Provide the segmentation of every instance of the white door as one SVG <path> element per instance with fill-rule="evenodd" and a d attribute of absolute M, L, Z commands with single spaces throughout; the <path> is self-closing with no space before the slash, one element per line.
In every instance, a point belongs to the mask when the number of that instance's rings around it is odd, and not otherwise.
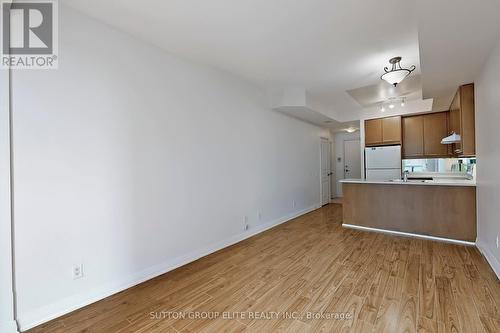
<path fill-rule="evenodd" d="M 354 178 L 355 179 L 361 179 L 361 159 L 360 140 L 345 140 L 344 143 L 344 179 Z"/>
<path fill-rule="evenodd" d="M 339 175 L 338 180 L 352 178 L 357 179 L 361 179 L 361 156 L 360 139 L 355 139 L 353 140 L 344 140 L 343 144 L 344 148 L 343 169 L 343 174 Z M 343 196 L 341 183 L 337 183 L 337 196 L 341 197 Z"/>
<path fill-rule="evenodd" d="M 325 139 L 321 139 L 321 171 L 320 169 L 321 175 L 321 205 L 325 205 L 330 202 L 331 194 L 331 183 L 330 179 L 332 174 L 330 164 L 331 166 L 331 157 L 330 153 L 331 151 L 330 142 Z"/>

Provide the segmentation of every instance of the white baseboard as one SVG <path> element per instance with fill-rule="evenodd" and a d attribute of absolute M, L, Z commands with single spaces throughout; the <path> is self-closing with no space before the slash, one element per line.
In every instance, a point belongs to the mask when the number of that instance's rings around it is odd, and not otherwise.
<path fill-rule="evenodd" d="M 74 295 L 48 305 L 42 307 L 36 310 L 23 315 L 18 320 L 22 332 L 44 323 L 112 295 L 180 267 L 219 250 L 232 245 L 283 223 L 287 222 L 295 218 L 320 208 L 320 204 L 316 204 L 308 208 L 301 210 L 267 223 L 258 226 L 243 233 L 235 235 L 229 238 L 211 245 L 191 252 L 185 255 L 146 269 L 131 275 L 124 279 L 119 280 L 90 292 Z M 5 330 L 0 330 L 3 333 Z"/>
<path fill-rule="evenodd" d="M 390 230 L 374 228 L 355 225 L 347 224 L 342 224 L 343 227 L 367 231 L 370 231 L 395 235 L 411 237 L 415 238 L 431 240 L 444 242 L 462 245 L 473 246 L 476 244 L 473 242 L 453 239 L 438 237 L 426 235 L 410 233 Z"/>
<path fill-rule="evenodd" d="M 500 281 L 500 263 L 496 257 L 492 254 L 488 247 L 483 244 L 481 243 L 483 242 L 477 242 L 477 247 L 482 254 L 486 259 L 490 266 L 491 266 L 497 277 Z"/>

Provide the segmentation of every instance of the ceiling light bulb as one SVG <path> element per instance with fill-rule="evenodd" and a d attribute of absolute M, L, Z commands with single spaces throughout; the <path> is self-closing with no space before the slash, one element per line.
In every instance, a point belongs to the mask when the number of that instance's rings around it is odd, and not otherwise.
<path fill-rule="evenodd" d="M 392 109 L 396 106 L 394 104 L 390 104 L 389 107 L 391 109 Z"/>
<path fill-rule="evenodd" d="M 403 102 L 405 101 L 401 102 L 401 107 L 404 107 L 405 106 L 405 102 Z"/>
<path fill-rule="evenodd" d="M 352 133 L 356 131 L 356 129 L 351 127 L 349 128 L 348 128 L 345 130 L 349 133 Z"/>
<path fill-rule="evenodd" d="M 381 107 L 381 112 L 385 112 L 385 107 Z"/>

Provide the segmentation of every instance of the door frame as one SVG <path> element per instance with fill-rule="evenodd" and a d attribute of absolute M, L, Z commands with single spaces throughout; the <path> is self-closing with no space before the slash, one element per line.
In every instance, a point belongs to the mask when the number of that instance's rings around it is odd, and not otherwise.
<path fill-rule="evenodd" d="M 0 290 L 5 291 L 0 298 L 0 332 L 19 332 L 17 320 L 17 312 L 15 292 L 14 227 L 12 209 L 12 193 L 13 189 L 12 182 L 12 116 L 11 93 L 11 83 L 12 69 L 5 70 L 0 70 L 0 153 L 0 251 L 2 254 L 0 257 Z"/>
<path fill-rule="evenodd" d="M 328 183 L 329 183 L 330 191 L 330 195 L 326 204 L 331 203 L 332 199 L 331 197 L 332 191 L 332 186 L 331 182 L 332 178 L 331 178 L 333 174 L 332 169 L 331 156 L 332 158 L 332 141 L 330 138 L 326 137 L 320 137 L 319 148 L 319 174 L 320 198 L 319 207 L 322 207 L 324 205 L 323 200 L 323 191 L 324 191 L 322 183 L 322 174 L 321 161 L 323 156 L 322 155 L 322 143 L 327 141 L 328 145 L 328 149 L 330 157 L 330 162 L 329 175 L 330 179 Z"/>

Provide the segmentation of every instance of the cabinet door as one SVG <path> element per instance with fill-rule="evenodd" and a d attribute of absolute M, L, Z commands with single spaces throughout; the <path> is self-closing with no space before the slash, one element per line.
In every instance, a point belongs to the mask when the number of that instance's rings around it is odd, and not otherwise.
<path fill-rule="evenodd" d="M 381 144 L 382 142 L 382 119 L 374 119 L 370 120 L 366 120 L 365 123 L 365 145 L 367 146 Z"/>
<path fill-rule="evenodd" d="M 382 129 L 383 143 L 388 144 L 397 143 L 401 143 L 401 119 L 400 115 L 395 117 L 382 118 Z"/>
<path fill-rule="evenodd" d="M 461 97 L 460 90 L 459 88 L 454 97 L 450 107 L 449 113 L 450 123 L 449 134 L 454 133 L 462 135 L 461 124 Z M 460 154 L 462 151 L 461 143 L 454 143 L 452 146 L 455 154 Z"/>
<path fill-rule="evenodd" d="M 461 150 L 462 148 L 461 156 L 475 156 L 475 127 L 474 84 L 468 84 L 460 87 L 460 117 L 462 141 Z"/>
<path fill-rule="evenodd" d="M 424 125 L 423 116 L 412 116 L 410 117 L 405 117 L 402 119 L 403 135 L 403 157 L 407 158 L 414 157 L 422 157 L 424 153 Z"/>
<path fill-rule="evenodd" d="M 447 112 L 441 112 L 439 113 L 428 114 L 423 116 L 423 121 L 424 155 L 427 156 L 448 156 L 448 145 L 441 144 L 441 140 L 448 135 L 447 122 Z"/>

